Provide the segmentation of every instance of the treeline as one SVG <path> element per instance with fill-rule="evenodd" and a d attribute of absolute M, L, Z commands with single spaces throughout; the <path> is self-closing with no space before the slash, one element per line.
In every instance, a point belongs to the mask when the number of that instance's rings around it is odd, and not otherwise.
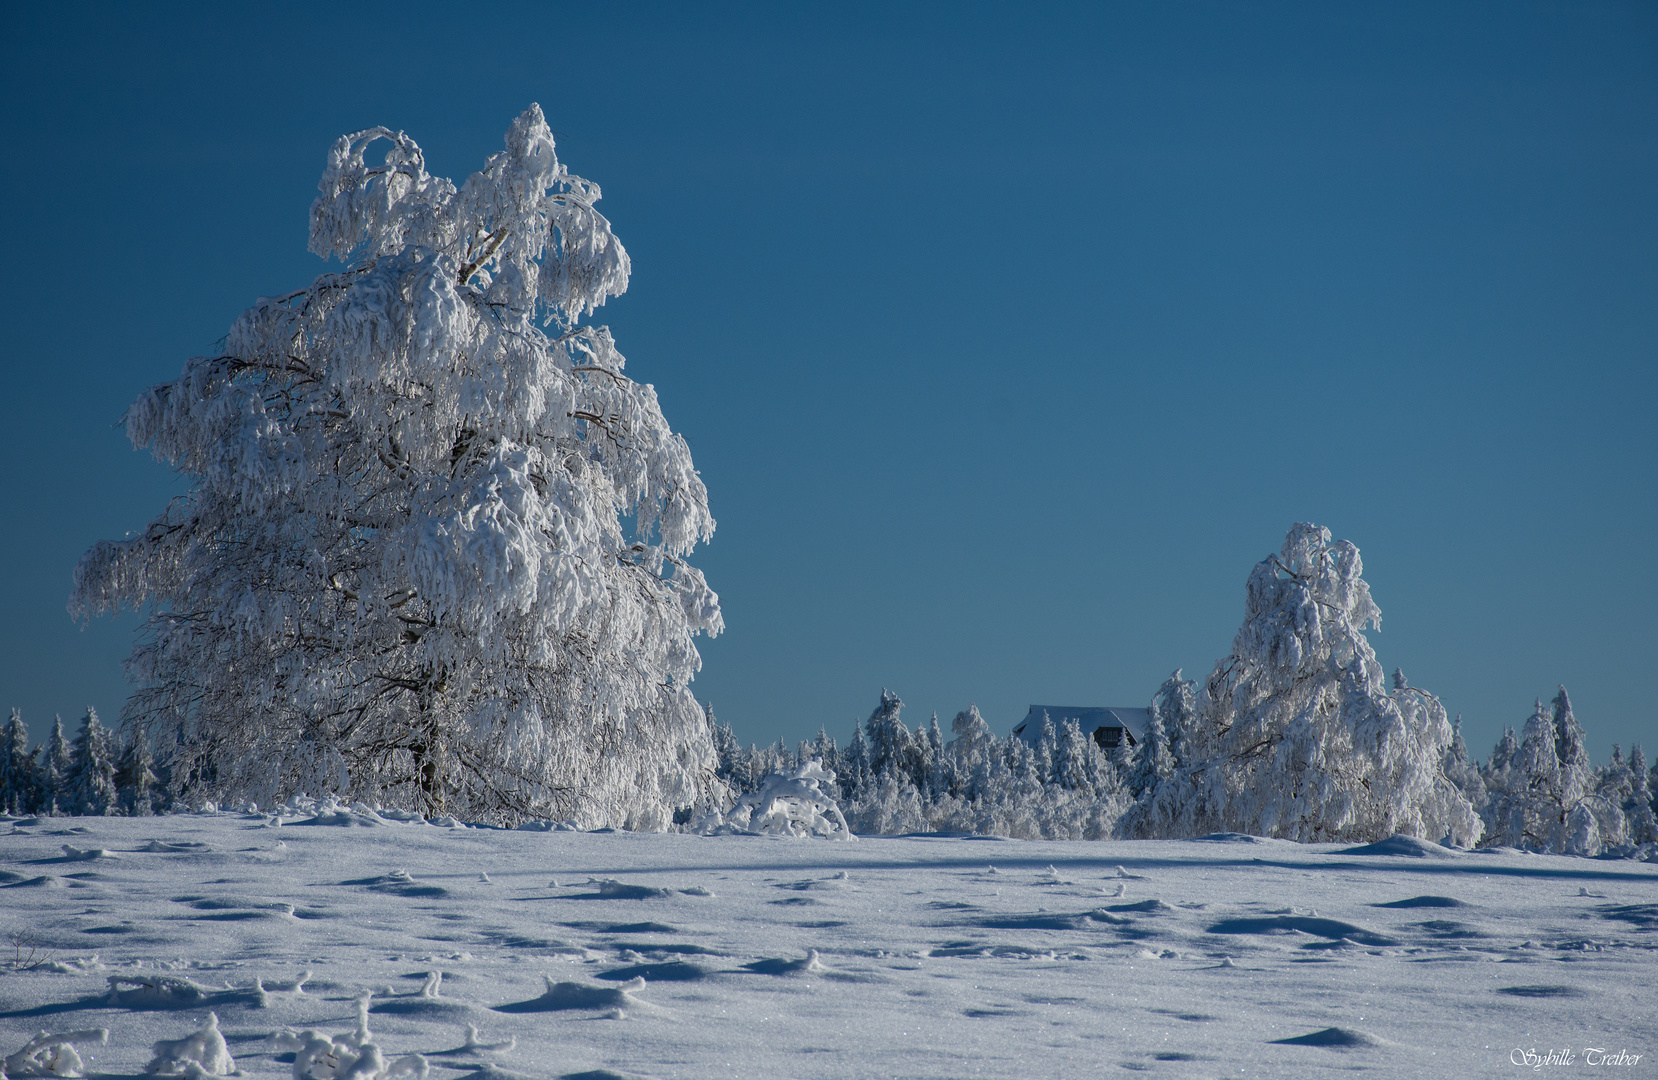
<path fill-rule="evenodd" d="M 946 739 L 936 715 L 912 732 L 899 717 L 903 702 L 888 691 L 843 749 L 825 732 L 796 746 L 742 746 L 729 727 L 708 714 L 718 755 L 718 776 L 738 795 L 756 792 L 772 772 L 788 772 L 815 758 L 836 775 L 833 791 L 854 833 L 891 835 L 926 832 L 965 832 L 1035 839 L 1097 839 L 1159 836 L 1152 809 L 1179 787 L 1174 778 L 1187 761 L 1198 715 L 1194 685 L 1177 671 L 1154 695 L 1147 735 L 1136 746 L 1104 751 L 1072 720 L 1046 723 L 1034 745 L 1016 736 L 996 737 L 974 706 L 955 716 Z M 1580 855 L 1625 854 L 1658 840 L 1658 766 L 1650 767 L 1638 744 L 1626 758 L 1616 745 L 1610 763 L 1594 766 L 1566 690 L 1562 686 L 1551 705 L 1538 704 L 1519 735 L 1508 728 L 1486 762 L 1471 759 L 1458 722 L 1443 761 L 1444 776 L 1477 808 L 1483 827 L 1481 845 Z M 1168 829 L 1170 838 L 1191 834 Z"/>
<path fill-rule="evenodd" d="M 728 726 L 710 717 L 718 759 L 717 774 L 739 796 L 759 790 L 769 773 L 790 771 L 815 758 L 836 775 L 832 791 L 854 833 L 891 835 L 921 832 L 955 832 L 1056 839 L 1107 839 L 1132 800 L 1119 763 L 1113 761 L 1071 720 L 1058 727 L 1048 720 L 1035 747 L 1014 736 L 997 737 L 973 706 L 955 716 L 947 741 L 935 714 L 927 726 L 912 732 L 901 718 L 902 701 L 885 690 L 878 706 L 843 749 L 825 732 L 791 750 L 782 742 L 770 747 L 742 747 Z"/>
<path fill-rule="evenodd" d="M 56 717 L 46 743 L 31 748 L 27 729 L 18 709 L 13 708 L 0 739 L 0 811 L 12 815 L 112 815 L 147 816 L 170 808 L 171 770 L 165 762 L 158 765 L 144 732 L 134 729 L 121 736 L 102 725 L 95 709 L 88 708 L 73 741 L 65 738 L 61 717 Z"/>

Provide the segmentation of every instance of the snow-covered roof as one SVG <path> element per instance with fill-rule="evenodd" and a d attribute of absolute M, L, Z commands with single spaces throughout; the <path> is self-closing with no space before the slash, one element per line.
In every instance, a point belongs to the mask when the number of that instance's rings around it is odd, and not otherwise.
<path fill-rule="evenodd" d="M 1136 743 L 1142 741 L 1150 721 L 1150 708 L 1139 707 L 1060 706 L 1032 704 L 1028 714 L 1013 730 L 1013 734 L 1034 745 L 1040 737 L 1044 712 L 1051 719 L 1057 728 L 1069 719 L 1076 719 L 1084 735 L 1092 736 L 1095 730 L 1102 727 L 1127 729 Z"/>

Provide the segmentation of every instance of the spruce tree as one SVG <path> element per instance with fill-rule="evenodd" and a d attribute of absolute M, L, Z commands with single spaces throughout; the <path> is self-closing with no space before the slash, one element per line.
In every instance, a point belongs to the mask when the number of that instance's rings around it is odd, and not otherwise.
<path fill-rule="evenodd" d="M 159 780 L 155 767 L 155 762 L 145 732 L 136 724 L 131 726 L 117 766 L 116 775 L 117 802 L 120 812 L 129 816 L 149 816 L 156 812 Z"/>
<path fill-rule="evenodd" d="M 51 815 L 70 813 L 69 782 L 72 765 L 71 749 L 64 735 L 61 716 L 55 714 L 53 726 L 43 751 L 43 759 L 41 765 L 41 811 Z"/>
<path fill-rule="evenodd" d="M 109 733 L 102 725 L 95 709 L 88 707 L 71 749 L 71 759 L 65 786 L 68 804 L 67 812 L 85 816 L 105 816 L 116 809 L 115 762 Z"/>
<path fill-rule="evenodd" d="M 1655 812 L 1651 779 L 1642 747 L 1638 743 L 1632 747 L 1630 759 L 1631 790 L 1625 804 L 1625 813 L 1629 823 L 1629 838 L 1631 842 L 1639 844 L 1658 841 L 1658 816 Z"/>
<path fill-rule="evenodd" d="M 29 734 L 18 709 L 14 707 L 0 737 L 0 812 L 15 815 L 29 814 L 37 809 L 40 797 L 41 783 L 36 749 L 29 746 Z"/>

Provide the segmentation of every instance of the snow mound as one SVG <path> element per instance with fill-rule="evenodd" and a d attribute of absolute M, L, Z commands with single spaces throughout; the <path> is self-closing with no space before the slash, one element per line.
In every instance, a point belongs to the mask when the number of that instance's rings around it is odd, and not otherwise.
<path fill-rule="evenodd" d="M 216 1013 L 209 1012 L 207 1020 L 197 1032 L 178 1040 L 160 1040 L 154 1043 L 152 1049 L 154 1057 L 145 1067 L 145 1072 L 150 1074 L 196 1078 L 207 1075 L 224 1076 L 234 1072 L 236 1067 L 219 1027 Z"/>
<path fill-rule="evenodd" d="M 295 823 L 301 825 L 348 827 L 366 827 L 388 825 L 393 822 L 359 801 L 346 808 L 335 796 L 329 796 L 316 806 L 314 816 L 308 820 Z"/>
<path fill-rule="evenodd" d="M 1345 939 L 1360 944 L 1378 946 L 1397 945 L 1395 940 L 1343 921 L 1315 916 L 1279 915 L 1259 917 L 1239 917 L 1222 920 L 1208 927 L 1208 933 L 1227 935 L 1301 933 L 1336 940 Z"/>
<path fill-rule="evenodd" d="M 1196 841 L 1219 843 L 1261 844 L 1268 844 L 1274 842 L 1269 838 L 1234 832 L 1217 832 L 1194 838 Z"/>
<path fill-rule="evenodd" d="M 1332 1027 L 1300 1036 L 1271 1041 L 1276 1044 L 1313 1046 L 1337 1049 L 1370 1048 L 1386 1045 L 1382 1040 L 1361 1031 L 1337 1027 Z"/>
<path fill-rule="evenodd" d="M 150 975 L 108 975 L 109 989 L 106 999 L 108 1004 L 143 1010 L 190 1008 L 222 1003 L 241 1003 L 263 1008 L 268 1004 L 267 995 L 259 985 L 247 989 L 227 988 L 218 991 L 183 977 L 154 974 Z"/>
<path fill-rule="evenodd" d="M 116 857 L 105 848 L 81 848 L 68 844 L 62 844 L 61 849 L 62 853 L 60 857 L 43 861 L 54 862 L 67 862 L 88 861 Z"/>
<path fill-rule="evenodd" d="M 397 996 L 373 1006 L 371 1010 L 376 1013 L 411 1015 L 429 1015 L 447 1012 L 471 1012 L 471 1006 L 442 998 L 440 992 L 443 975 L 441 971 L 432 971 L 427 974 L 421 988 L 412 994 Z"/>
<path fill-rule="evenodd" d="M 802 959 L 787 960 L 779 958 L 762 959 L 743 966 L 754 973 L 783 976 L 821 974 L 829 970 L 820 962 L 818 950 L 808 950 L 807 956 Z"/>
<path fill-rule="evenodd" d="M 21 1049 L 0 1062 L 0 1073 L 13 1080 L 28 1077 L 80 1077 L 84 1065 L 76 1049 L 75 1043 L 105 1044 L 108 1040 L 109 1030 L 100 1028 L 56 1033 L 41 1032 Z"/>
<path fill-rule="evenodd" d="M 819 836 L 830 839 L 854 839 L 837 802 L 818 785 L 833 782 L 836 774 L 824 768 L 818 759 L 811 759 L 791 772 L 775 772 L 768 775 L 759 790 L 743 795 L 724 815 L 714 811 L 697 824 L 696 831 L 706 834 L 739 833 L 804 837 Z"/>
<path fill-rule="evenodd" d="M 1395 835 L 1386 839 L 1357 847 L 1340 850 L 1332 854 L 1354 856 L 1397 856 L 1421 858 L 1455 858 L 1454 852 L 1436 843 L 1404 835 Z"/>
<path fill-rule="evenodd" d="M 1449 897 L 1433 895 L 1424 895 L 1391 902 L 1373 904 L 1372 906 L 1386 908 L 1460 907 L 1469 906 L 1465 902 Z"/>
<path fill-rule="evenodd" d="M 646 987 L 646 980 L 640 976 L 615 987 L 594 986 L 570 981 L 555 981 L 547 975 L 545 992 L 539 997 L 525 1001 L 494 1007 L 499 1012 L 536 1012 L 578 1010 L 618 1010 L 645 1004 L 632 996 Z"/>

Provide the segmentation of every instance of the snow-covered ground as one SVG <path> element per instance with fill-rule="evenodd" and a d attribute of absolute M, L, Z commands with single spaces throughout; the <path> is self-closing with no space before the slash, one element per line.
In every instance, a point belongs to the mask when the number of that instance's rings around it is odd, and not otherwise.
<path fill-rule="evenodd" d="M 424 1062 L 432 1077 L 1068 1077 L 1133 1071 L 1168 1076 L 1321 1076 L 1360 1070 L 1397 1077 L 1515 1075 L 1595 1066 L 1605 1050 L 1614 1076 L 1658 1073 L 1658 865 L 1524 854 L 1455 852 L 1409 841 L 1375 854 L 1241 837 L 1175 842 L 1028 842 L 959 837 L 864 838 L 853 842 L 766 837 L 449 828 L 339 813 L 333 826 L 229 813 L 152 818 L 48 818 L 0 823 L 0 1056 L 26 1074 L 20 1051 L 41 1032 L 109 1030 L 107 1045 L 85 1035 L 76 1048 L 88 1074 L 135 1076 L 148 1066 L 183 1075 L 216 1054 L 210 1012 L 237 1070 L 255 1075 L 330 1074 L 329 1058 L 416 1076 Z M 1569 1066 L 1513 1065 L 1518 1051 L 1571 1048 Z M 358 1002 L 367 993 L 367 1040 L 359 1033 Z"/>

